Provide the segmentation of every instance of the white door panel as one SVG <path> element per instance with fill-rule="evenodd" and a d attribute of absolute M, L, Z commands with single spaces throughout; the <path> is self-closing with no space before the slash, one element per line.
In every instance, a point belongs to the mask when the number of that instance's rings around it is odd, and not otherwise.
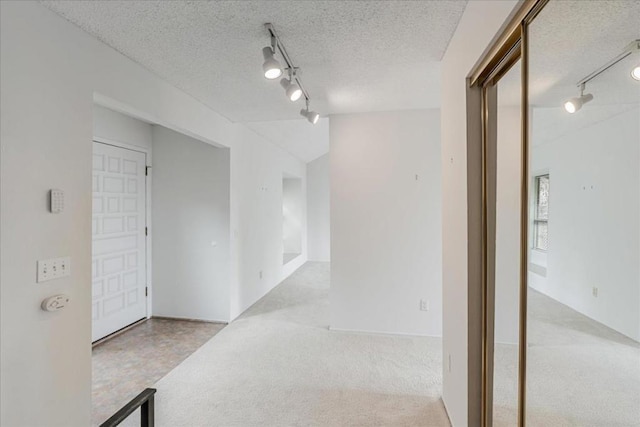
<path fill-rule="evenodd" d="M 146 155 L 139 152 L 94 142 L 92 188 L 93 186 L 92 251 L 92 320 L 92 341 L 95 341 L 147 316 L 146 297 L 146 243 L 145 239 L 146 205 L 145 179 Z"/>

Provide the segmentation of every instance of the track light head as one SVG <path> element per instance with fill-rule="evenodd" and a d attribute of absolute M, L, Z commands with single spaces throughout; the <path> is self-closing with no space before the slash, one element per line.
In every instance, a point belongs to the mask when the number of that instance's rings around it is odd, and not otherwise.
<path fill-rule="evenodd" d="M 631 74 L 632 78 L 638 81 L 640 81 L 640 65 L 632 69 Z"/>
<path fill-rule="evenodd" d="M 284 71 L 288 72 L 288 78 L 281 78 L 280 83 L 284 89 L 288 99 L 294 102 L 304 97 L 307 108 L 300 110 L 300 114 L 307 119 L 310 123 L 315 124 L 319 121 L 319 113 L 309 110 L 309 104 L 310 98 L 308 93 L 304 88 L 302 81 L 299 76 L 300 69 L 294 65 L 285 48 L 279 39 L 273 24 L 267 23 L 264 25 L 271 39 L 271 46 L 263 47 L 263 52 L 264 60 L 263 69 L 265 77 L 272 80 L 281 77 Z M 280 64 L 273 56 L 278 51 L 286 67 L 283 69 Z"/>
<path fill-rule="evenodd" d="M 298 84 L 294 81 L 283 78 L 280 82 L 282 86 L 285 90 L 287 98 L 294 102 L 298 100 L 302 95 L 302 91 Z"/>
<path fill-rule="evenodd" d="M 302 109 L 300 110 L 300 114 L 307 119 L 310 123 L 315 124 L 318 122 L 319 118 L 320 117 L 318 113 L 313 111 L 309 111 L 307 106 L 307 109 Z"/>
<path fill-rule="evenodd" d="M 593 100 L 593 94 L 585 94 L 587 95 L 582 95 L 578 97 L 572 98 L 568 100 L 564 103 L 564 107 L 567 112 L 571 114 L 575 113 L 581 109 L 583 105 Z"/>
<path fill-rule="evenodd" d="M 282 75 L 282 69 L 280 64 L 274 57 L 274 50 L 268 46 L 263 48 L 263 55 L 264 59 L 263 68 L 265 78 L 272 80 L 277 78 Z"/>

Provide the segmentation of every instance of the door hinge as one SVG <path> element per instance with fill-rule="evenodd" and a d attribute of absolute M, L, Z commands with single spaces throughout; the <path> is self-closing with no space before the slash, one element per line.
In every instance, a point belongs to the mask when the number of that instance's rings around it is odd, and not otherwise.
<path fill-rule="evenodd" d="M 145 227 L 145 236 L 148 236 L 148 227 Z"/>
<path fill-rule="evenodd" d="M 148 175 L 149 166 L 146 166 L 145 169 L 145 176 L 149 176 Z"/>
<path fill-rule="evenodd" d="M 145 297 L 149 296 L 148 295 L 148 287 L 145 287 Z"/>

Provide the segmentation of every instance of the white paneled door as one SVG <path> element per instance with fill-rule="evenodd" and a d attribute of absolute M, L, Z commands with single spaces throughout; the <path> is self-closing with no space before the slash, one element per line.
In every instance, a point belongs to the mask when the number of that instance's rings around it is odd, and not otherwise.
<path fill-rule="evenodd" d="M 92 184 L 93 190 L 92 241 L 92 342 L 100 339 L 147 316 L 146 279 L 146 172 L 146 154 L 101 143 L 94 142 Z"/>

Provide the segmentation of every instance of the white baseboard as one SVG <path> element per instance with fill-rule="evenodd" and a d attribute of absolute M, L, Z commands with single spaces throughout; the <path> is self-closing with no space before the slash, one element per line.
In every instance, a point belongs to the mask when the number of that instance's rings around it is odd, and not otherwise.
<path fill-rule="evenodd" d="M 343 328 L 337 328 L 329 326 L 329 330 L 333 332 L 349 333 L 364 334 L 372 335 L 393 336 L 411 337 L 430 338 L 442 338 L 442 335 L 436 335 L 422 334 L 399 332 L 385 332 L 370 330 L 347 329 Z"/>
<path fill-rule="evenodd" d="M 202 319 L 182 317 L 172 316 L 168 316 L 154 315 L 150 317 L 151 319 L 168 320 L 176 320 L 196 322 L 209 323 L 223 324 L 227 324 L 230 322 L 226 320 L 210 319 Z"/>

